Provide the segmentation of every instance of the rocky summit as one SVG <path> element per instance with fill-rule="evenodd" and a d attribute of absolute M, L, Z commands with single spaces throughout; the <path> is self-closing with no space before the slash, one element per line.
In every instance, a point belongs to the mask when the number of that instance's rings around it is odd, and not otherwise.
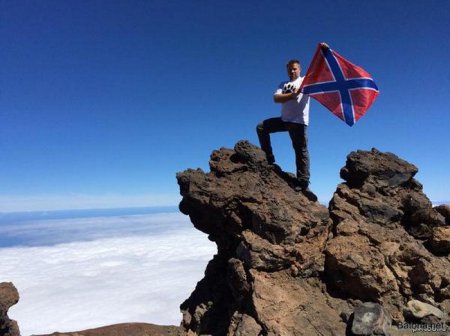
<path fill-rule="evenodd" d="M 210 160 L 210 172 L 189 169 L 177 174 L 181 195 L 180 211 L 189 216 L 194 226 L 217 244 L 217 253 L 209 263 L 204 276 L 191 295 L 181 306 L 183 314 L 182 326 L 188 335 L 398 335 L 421 334 L 417 328 L 427 327 L 436 329 L 435 335 L 447 335 L 450 329 L 446 330 L 447 315 L 450 309 L 450 234 L 448 206 L 433 207 L 414 176 L 419 169 L 391 153 L 385 153 L 375 150 L 350 152 L 340 174 L 344 182 L 338 186 L 328 208 L 294 190 L 295 176 L 284 172 L 276 165 L 270 165 L 260 149 L 246 141 L 240 141 L 231 149 L 222 148 L 212 153 Z"/>
<path fill-rule="evenodd" d="M 375 150 L 350 152 L 340 174 L 344 182 L 338 186 L 327 208 L 316 201 L 314 195 L 297 192 L 294 176 L 267 162 L 265 155 L 259 148 L 246 141 L 239 141 L 233 149 L 222 148 L 212 153 L 210 160 L 210 172 L 189 169 L 176 175 L 182 197 L 179 207 L 181 212 L 189 216 L 195 228 L 205 233 L 217 246 L 217 253 L 207 266 L 204 277 L 180 308 L 183 314 L 181 327 L 162 327 L 139 324 L 125 324 L 79 332 L 53 335 L 117 336 L 172 335 L 275 335 L 285 336 L 296 335 L 418 335 L 449 335 L 448 316 L 450 309 L 450 205 L 433 206 L 415 177 L 418 168 L 390 153 Z M 17 325 L 7 317 L 7 309 L 18 300 L 17 291 L 8 283 L 0 285 L 0 335 L 18 336 Z"/>

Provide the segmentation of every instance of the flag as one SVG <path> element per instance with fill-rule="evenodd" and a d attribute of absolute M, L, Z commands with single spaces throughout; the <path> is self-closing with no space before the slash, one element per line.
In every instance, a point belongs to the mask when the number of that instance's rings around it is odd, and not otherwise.
<path fill-rule="evenodd" d="M 378 88 L 368 72 L 353 64 L 331 49 L 322 47 L 320 43 L 309 67 L 301 86 L 301 92 L 309 95 L 318 101 L 338 117 L 351 126 L 365 114 L 376 98 L 379 93 Z"/>

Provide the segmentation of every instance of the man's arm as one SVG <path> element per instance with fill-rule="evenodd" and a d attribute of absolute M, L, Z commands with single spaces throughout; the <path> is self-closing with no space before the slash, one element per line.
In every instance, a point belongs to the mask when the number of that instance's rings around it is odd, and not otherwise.
<path fill-rule="evenodd" d="M 284 103 L 288 101 L 293 99 L 297 99 L 297 98 L 300 93 L 300 89 L 298 87 L 298 89 L 291 93 L 276 93 L 273 95 L 273 99 L 275 103 Z"/>

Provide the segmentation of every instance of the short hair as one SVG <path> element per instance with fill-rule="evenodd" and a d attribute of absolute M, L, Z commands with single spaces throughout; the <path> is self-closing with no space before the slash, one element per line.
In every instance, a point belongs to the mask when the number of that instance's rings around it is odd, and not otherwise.
<path fill-rule="evenodd" d="M 287 68 L 294 64 L 297 64 L 301 67 L 300 61 L 296 59 L 291 59 L 291 61 L 290 59 L 286 65 Z"/>

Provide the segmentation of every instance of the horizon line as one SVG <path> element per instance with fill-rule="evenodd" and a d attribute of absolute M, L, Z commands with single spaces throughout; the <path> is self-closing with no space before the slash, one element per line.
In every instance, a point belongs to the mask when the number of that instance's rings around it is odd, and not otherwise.
<path fill-rule="evenodd" d="M 129 206 L 107 207 L 81 208 L 68 208 L 44 210 L 30 210 L 8 211 L 0 211 L 0 216 L 4 215 L 25 214 L 30 214 L 53 213 L 74 212 L 97 211 L 119 211 L 124 210 L 122 211 L 131 210 L 153 210 L 162 209 L 160 210 L 178 208 L 178 204 L 173 204 L 171 205 L 165 205 L 143 206 Z"/>
<path fill-rule="evenodd" d="M 24 195 L 12 195 L 0 194 L 0 213 L 48 212 L 53 211 L 61 211 L 82 210 L 139 208 L 177 206 L 182 197 L 174 193 L 164 193 L 134 194 L 135 195 L 117 193 L 93 194 L 68 193 L 66 194 L 46 194 Z"/>

